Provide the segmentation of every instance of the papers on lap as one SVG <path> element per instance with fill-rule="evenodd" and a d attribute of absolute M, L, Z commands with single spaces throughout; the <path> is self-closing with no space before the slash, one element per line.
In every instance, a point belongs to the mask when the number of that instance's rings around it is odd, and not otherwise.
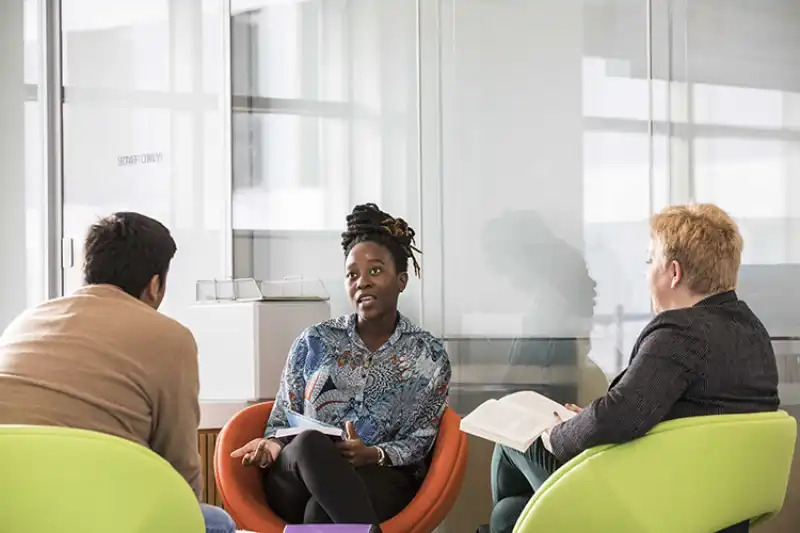
<path fill-rule="evenodd" d="M 556 422 L 554 412 L 558 413 L 563 421 L 576 416 L 573 412 L 569 411 L 565 407 L 542 395 L 532 391 L 520 391 L 501 398 L 488 400 L 462 419 L 461 426 L 462 431 L 523 452 L 527 450 L 536 439 Z"/>
<path fill-rule="evenodd" d="M 316 420 L 292 410 L 287 410 L 287 419 L 290 427 L 277 430 L 274 436 L 277 438 L 282 438 L 293 437 L 305 431 L 314 430 L 318 431 L 335 439 L 344 439 L 344 433 L 342 429 L 336 427 Z"/>
<path fill-rule="evenodd" d="M 284 528 L 284 533 L 371 533 L 376 531 L 374 527 L 369 525 L 343 524 L 308 524 L 306 525 L 289 525 Z"/>
<path fill-rule="evenodd" d="M 284 530 L 284 533 L 372 533 L 377 530 L 372 526 L 368 525 L 344 524 L 308 524 L 306 525 L 287 525 Z"/>

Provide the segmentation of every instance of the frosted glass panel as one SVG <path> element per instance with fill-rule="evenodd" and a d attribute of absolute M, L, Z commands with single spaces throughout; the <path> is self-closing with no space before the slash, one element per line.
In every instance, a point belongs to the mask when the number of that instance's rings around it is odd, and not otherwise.
<path fill-rule="evenodd" d="M 73 261 L 64 266 L 65 293 L 69 293 L 81 284 L 81 247 L 88 226 L 98 218 L 119 210 L 134 210 L 159 219 L 171 230 L 179 249 L 169 271 L 166 297 L 161 310 L 181 320 L 194 300 L 196 280 L 224 277 L 226 261 L 226 188 L 229 184 L 225 167 L 224 136 L 226 104 L 223 100 L 222 4 L 214 0 L 144 1 L 131 10 L 129 1 L 62 0 L 62 11 L 66 14 L 62 30 L 65 103 L 63 107 L 64 181 L 63 231 L 74 250 Z"/>
<path fill-rule="evenodd" d="M 414 4 L 402 1 L 348 0 L 260 2 L 233 0 L 232 55 L 234 102 L 234 228 L 244 230 L 341 230 L 345 216 L 355 203 L 370 201 L 411 221 L 415 218 L 418 175 L 417 135 L 416 10 Z"/>
<path fill-rule="evenodd" d="M 797 66 L 800 62 L 800 6 L 795 2 L 768 0 L 755 5 L 744 0 L 689 2 L 688 25 L 690 47 L 689 78 L 693 82 L 692 97 L 693 119 L 692 183 L 696 200 L 717 203 L 737 219 L 745 240 L 742 268 L 740 272 L 740 293 L 761 317 L 773 337 L 800 337 L 800 319 L 798 282 L 800 271 L 800 85 Z M 782 379 L 797 382 L 796 342 L 785 341 L 775 346 L 782 367 L 792 361 L 796 371 L 783 373 Z M 718 25 L 721 16 L 727 23 Z"/>
<path fill-rule="evenodd" d="M 361 48 L 360 55 L 367 57 L 375 52 L 371 51 L 378 33 L 363 26 L 356 32 L 348 31 L 348 22 L 358 22 L 362 14 L 366 23 L 371 16 L 369 3 L 344 0 L 292 0 L 277 2 L 232 0 L 231 5 L 234 24 L 234 56 L 233 89 L 235 94 L 278 98 L 344 102 L 349 100 L 349 90 L 360 86 L 353 82 L 349 69 L 353 60 L 353 50 Z"/>
<path fill-rule="evenodd" d="M 588 400 L 605 389 L 604 373 L 615 373 L 651 310 L 644 275 L 653 160 L 646 123 L 650 115 L 644 32 L 644 3 L 632 1 L 570 2 L 452 0 L 443 2 L 442 87 L 443 327 L 458 368 L 456 379 L 463 388 L 525 385 L 549 389 L 564 401 Z M 625 25 L 631 32 L 615 31 Z"/>
<path fill-rule="evenodd" d="M 170 0 L 146 0 L 135 2 L 127 2 L 119 0 L 64 0 L 62 4 L 62 30 L 66 37 L 62 44 L 63 58 L 73 60 L 64 62 L 63 82 L 66 87 L 76 87 L 116 89 L 126 91 L 131 89 L 165 91 L 170 89 L 171 44 L 170 37 Z"/>
<path fill-rule="evenodd" d="M 349 211 L 347 193 L 351 186 L 348 152 L 349 125 L 347 119 L 285 114 L 262 114 L 236 113 L 234 120 L 236 148 L 235 168 L 234 217 L 233 224 L 235 228 L 267 228 L 275 230 L 320 230 L 339 227 Z"/>
<path fill-rule="evenodd" d="M 232 0 L 232 45 L 234 178 L 233 209 L 235 268 L 237 276 L 253 276 L 259 279 L 280 279 L 289 275 L 322 279 L 330 292 L 333 315 L 351 311 L 344 290 L 344 256 L 340 244 L 346 216 L 355 204 L 373 202 L 421 231 L 419 208 L 418 84 L 417 61 L 417 11 L 415 3 L 402 0 L 291 0 L 280 2 L 261 0 Z M 420 283 L 413 280 L 400 302 L 401 310 L 416 321 L 420 319 Z"/>

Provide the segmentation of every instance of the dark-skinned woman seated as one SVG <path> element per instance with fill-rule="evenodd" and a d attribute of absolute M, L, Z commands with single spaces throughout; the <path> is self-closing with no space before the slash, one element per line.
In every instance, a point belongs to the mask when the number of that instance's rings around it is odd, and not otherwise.
<path fill-rule="evenodd" d="M 345 255 L 345 287 L 356 313 L 311 326 L 295 341 L 283 373 L 281 385 L 263 438 L 252 441 L 231 455 L 242 458 L 243 464 L 261 467 L 268 504 L 287 523 L 352 523 L 377 525 L 397 514 L 412 500 L 425 473 L 425 460 L 435 441 L 445 407 L 451 371 L 448 357 L 441 343 L 398 312 L 397 303 L 408 282 L 408 261 L 412 262 L 418 276 L 419 268 L 414 253 L 414 231 L 401 219 L 395 219 L 372 204 L 357 206 L 348 217 L 342 243 Z M 307 431 L 288 441 L 272 438 L 278 430 L 290 426 L 286 415 L 289 409 L 324 423 L 345 429 L 347 438 L 337 443 L 318 431 Z"/>

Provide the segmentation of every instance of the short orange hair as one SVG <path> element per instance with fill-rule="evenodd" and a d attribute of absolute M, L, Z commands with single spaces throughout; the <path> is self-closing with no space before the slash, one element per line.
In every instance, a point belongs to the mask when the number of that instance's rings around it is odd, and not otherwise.
<path fill-rule="evenodd" d="M 666 261 L 677 261 L 682 267 L 683 278 L 691 291 L 697 294 L 713 294 L 736 289 L 738 274 L 743 246 L 743 241 L 737 225 L 725 211 L 713 204 L 693 204 L 667 207 L 651 219 L 651 236 L 661 248 Z"/>

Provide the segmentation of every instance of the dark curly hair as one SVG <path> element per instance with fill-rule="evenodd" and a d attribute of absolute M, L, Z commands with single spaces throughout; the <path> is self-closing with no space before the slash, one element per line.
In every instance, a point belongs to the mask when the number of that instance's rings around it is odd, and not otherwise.
<path fill-rule="evenodd" d="M 391 253 L 394 259 L 397 271 L 400 273 L 408 271 L 408 261 L 411 260 L 413 265 L 415 274 L 419 277 L 420 273 L 420 266 L 414 253 L 422 253 L 415 245 L 415 232 L 402 218 L 395 218 L 379 209 L 377 205 L 373 203 L 355 206 L 352 213 L 347 216 L 347 229 L 342 235 L 342 246 L 346 257 L 355 245 L 362 242 L 373 242 L 385 246 Z"/>

